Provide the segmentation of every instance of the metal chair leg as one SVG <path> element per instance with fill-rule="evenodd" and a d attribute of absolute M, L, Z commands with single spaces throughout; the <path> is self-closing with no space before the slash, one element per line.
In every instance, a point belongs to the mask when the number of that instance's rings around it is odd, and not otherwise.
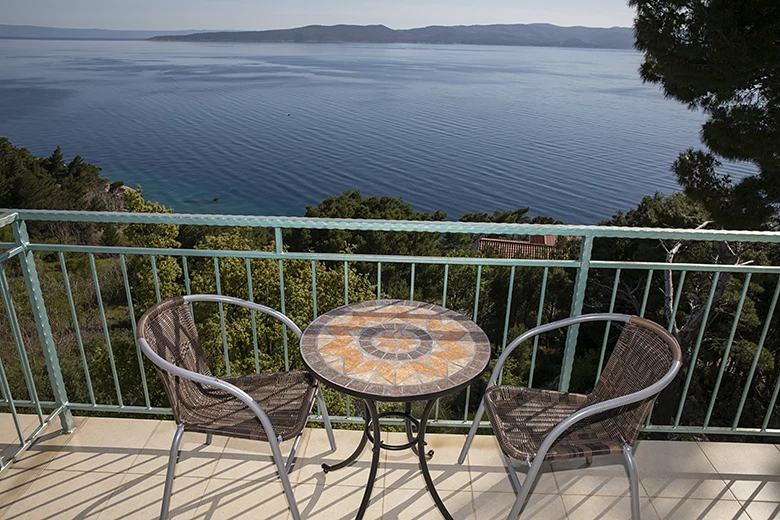
<path fill-rule="evenodd" d="M 484 400 L 482 400 L 478 408 L 471 427 L 468 435 L 458 459 L 458 464 L 462 465 L 465 460 L 468 450 L 469 450 L 477 431 L 480 423 L 485 411 Z"/>
<path fill-rule="evenodd" d="M 631 446 L 625 444 L 623 451 L 628 469 L 629 477 L 630 481 L 631 499 L 632 520 L 640 520 L 639 486 L 638 474 L 636 464 Z"/>
<path fill-rule="evenodd" d="M 537 478 L 544 460 L 544 457 L 537 457 L 531 465 L 525 479 L 520 487 L 516 500 L 508 517 L 508 520 L 516 520 L 519 516 L 525 504 L 527 497 Z M 509 467 L 510 474 L 515 471 L 510 459 L 506 457 L 506 461 Z"/>
<path fill-rule="evenodd" d="M 591 466 L 593 461 L 593 457 L 591 456 L 587 456 L 586 455 L 585 460 L 587 466 Z"/>
<path fill-rule="evenodd" d="M 207 445 L 211 445 L 213 438 L 213 434 L 206 434 L 206 438 L 205 443 Z"/>
<path fill-rule="evenodd" d="M 519 480 L 516 469 L 515 469 L 511 459 L 508 455 L 502 451 L 505 463 L 509 472 L 512 483 L 516 493 L 520 493 L 522 486 Z"/>
<path fill-rule="evenodd" d="M 300 515 L 289 479 L 284 460 L 283 459 L 279 447 L 278 442 L 269 442 L 271 448 L 274 461 L 276 465 L 280 477 L 291 514 L 293 520 L 300 520 Z M 275 439 L 270 439 L 271 441 L 275 441 Z"/>
<path fill-rule="evenodd" d="M 170 450 L 168 466 L 166 479 L 161 509 L 160 520 L 167 520 L 169 509 L 170 499 L 172 492 L 173 481 L 175 477 L 175 467 L 179 457 L 179 447 L 184 431 L 184 425 L 180 423 L 174 436 Z"/>
<path fill-rule="evenodd" d="M 336 451 L 337 447 L 329 416 L 325 402 L 322 387 L 320 386 L 317 391 L 318 406 L 323 419 L 324 424 L 330 445 L 332 451 Z"/>
<path fill-rule="evenodd" d="M 302 436 L 303 432 L 301 432 L 296 438 L 289 455 L 287 461 L 285 465 L 286 471 L 288 475 L 291 470 L 298 446 Z"/>

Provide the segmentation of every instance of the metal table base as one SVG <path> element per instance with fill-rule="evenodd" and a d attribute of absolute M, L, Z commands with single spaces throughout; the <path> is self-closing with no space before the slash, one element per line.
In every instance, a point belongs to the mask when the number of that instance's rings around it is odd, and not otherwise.
<path fill-rule="evenodd" d="M 364 433 L 355 451 L 346 460 L 334 465 L 322 464 L 322 468 L 325 473 L 338 470 L 351 465 L 360 455 L 369 441 L 371 442 L 373 455 L 367 484 L 356 519 L 361 520 L 364 516 L 369 504 L 377 474 L 381 449 L 396 451 L 411 449 L 419 458 L 420 469 L 423 475 L 427 489 L 445 520 L 453 520 L 436 490 L 427 465 L 427 460 L 434 455 L 432 450 L 426 452 L 425 433 L 428 420 L 436 400 L 427 401 L 422 417 L 419 421 L 411 415 L 411 402 L 405 403 L 405 412 L 390 411 L 379 413 L 375 402 L 371 400 L 364 400 L 368 416 L 365 424 Z M 403 417 L 406 427 L 407 443 L 399 445 L 390 445 L 381 441 L 380 419 L 384 417 Z M 416 438 L 412 430 L 412 426 L 417 426 L 417 433 Z"/>

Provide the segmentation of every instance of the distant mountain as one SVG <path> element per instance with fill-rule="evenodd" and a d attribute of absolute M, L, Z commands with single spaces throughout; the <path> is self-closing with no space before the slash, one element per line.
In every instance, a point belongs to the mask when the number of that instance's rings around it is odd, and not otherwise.
<path fill-rule="evenodd" d="M 523 46 L 576 47 L 627 49 L 634 47 L 633 29 L 617 27 L 610 28 L 562 27 L 549 24 L 512 24 L 508 25 L 438 26 L 401 30 L 394 30 L 382 25 L 359 26 L 351 25 L 321 26 L 317 25 L 291 29 L 241 32 L 208 32 L 183 35 L 169 35 L 152 37 L 152 41 L 227 42 L 284 42 L 307 43 L 415 43 L 438 44 L 502 45 Z"/>
<path fill-rule="evenodd" d="M 190 34 L 194 31 L 149 31 L 86 29 L 72 29 L 37 26 L 7 25 L 0 24 L 0 39 L 57 39 L 80 40 L 145 40 L 156 36 L 165 35 L 172 36 Z"/>

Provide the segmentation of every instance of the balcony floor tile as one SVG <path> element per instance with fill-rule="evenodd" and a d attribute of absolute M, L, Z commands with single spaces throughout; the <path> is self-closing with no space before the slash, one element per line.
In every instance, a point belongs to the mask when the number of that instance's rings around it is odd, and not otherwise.
<path fill-rule="evenodd" d="M 724 480 L 730 491 L 741 501 L 763 501 L 780 502 L 780 452 L 772 444 L 755 444 L 716 442 L 708 443 L 700 442 L 699 445 L 709 460 Z"/>
<path fill-rule="evenodd" d="M 631 520 L 631 502 L 630 497 L 602 496 L 562 495 L 563 500 L 569 520 Z M 640 499 L 640 515 L 643 520 L 658 520 L 659 516 L 649 499 L 644 498 Z"/>
<path fill-rule="evenodd" d="M 294 490 L 301 517 L 308 520 L 349 520 L 354 519 L 362 501 L 364 488 L 353 486 L 331 486 L 325 483 L 302 483 L 295 486 Z M 383 498 L 382 489 L 375 487 L 366 513 L 365 518 L 382 518 L 382 508 Z"/>
<path fill-rule="evenodd" d="M 245 480 L 228 480 L 211 478 L 194 516 L 195 519 L 224 520 L 255 520 L 259 519 L 276 520 L 287 520 L 289 512 L 288 505 L 279 479 Z M 162 487 L 159 487 L 158 496 L 162 497 Z"/>
<path fill-rule="evenodd" d="M 151 475 L 143 475 L 127 473 L 118 487 L 109 500 L 105 508 L 98 518 L 102 520 L 130 520 L 138 518 L 156 519 L 160 513 L 160 502 L 165 480 L 165 476 Z M 170 519 L 181 520 L 193 518 L 209 483 L 208 479 L 177 476 L 174 483 L 169 514 Z"/>
<path fill-rule="evenodd" d="M 226 437 L 214 436 L 211 445 L 205 445 L 206 435 L 196 433 L 189 433 L 185 431 L 180 447 L 181 454 L 177 467 L 177 475 L 189 477 L 209 477 L 213 475 L 228 440 Z M 176 430 L 176 425 L 171 421 L 159 421 L 158 425 L 145 445 L 132 463 L 128 471 L 132 473 L 165 476 L 171 444 Z"/>
<path fill-rule="evenodd" d="M 157 426 L 158 421 L 110 418 L 88 418 L 81 426 L 68 436 L 68 440 L 55 455 L 46 467 L 47 470 L 62 470 L 118 473 L 131 468 L 137 456 L 149 439 Z"/>
<path fill-rule="evenodd" d="M 744 511 L 743 507 L 736 501 L 707 500 L 693 499 L 653 498 L 652 503 L 660 517 L 665 520 L 692 520 L 696 519 L 717 520 L 752 520 Z"/>
<path fill-rule="evenodd" d="M 68 471 L 64 470 L 50 471 L 44 470 L 3 515 L 2 519 L 58 519 L 62 520 L 78 518 L 83 519 L 97 519 L 114 493 L 120 488 L 123 475 L 118 473 Z"/>
<path fill-rule="evenodd" d="M 745 510 L 751 519 L 752 520 L 771 520 L 780 518 L 780 503 L 774 502 L 762 502 L 752 501 L 745 504 Z"/>
<path fill-rule="evenodd" d="M 76 418 L 77 431 L 63 436 L 53 424 L 0 480 L 0 520 L 49 518 L 126 519 L 157 517 L 164 484 L 164 473 L 175 425 L 170 421 L 105 418 Z M 766 519 L 780 517 L 780 450 L 769 444 L 639 441 L 635 452 L 641 481 L 643 519 Z M 289 520 L 291 516 L 267 443 L 215 437 L 208 447 L 202 434 L 185 434 L 172 497 L 171 519 L 263 519 Z M 426 437 L 435 453 L 430 465 L 438 492 L 456 520 L 504 520 L 516 499 L 497 443 L 492 435 L 477 436 L 463 466 L 456 465 L 465 434 L 433 434 Z M 521 518 L 604 520 L 630 518 L 628 480 L 621 455 L 595 458 L 591 468 L 576 460 L 546 464 Z M 320 464 L 344 460 L 358 444 L 362 431 L 336 430 L 337 452 L 332 453 L 323 428 L 306 429 L 290 477 L 304 519 L 343 520 L 354 518 L 365 490 L 371 457 L 368 445 L 353 466 L 325 475 Z M 419 473 L 418 459 L 409 452 L 383 451 L 367 519 L 434 519 L 440 517 Z M 405 435 L 386 431 L 382 440 L 398 445 Z M 22 416 L 26 430 L 37 426 L 36 416 Z M 289 453 L 292 441 L 282 443 L 283 457 Z M 521 480 L 527 468 L 518 462 Z M 10 418 L 3 425 L 7 433 Z M 7 446 L 13 449 L 13 435 Z"/>

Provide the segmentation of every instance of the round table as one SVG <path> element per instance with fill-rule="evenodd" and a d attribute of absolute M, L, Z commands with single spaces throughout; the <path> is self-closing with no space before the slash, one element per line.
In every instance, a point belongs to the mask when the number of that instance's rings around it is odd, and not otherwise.
<path fill-rule="evenodd" d="M 428 419 L 437 398 L 456 392 L 472 383 L 486 368 L 490 358 L 490 343 L 484 332 L 468 318 L 455 312 L 433 304 L 401 300 L 375 300 L 343 306 L 320 316 L 305 330 L 300 342 L 303 361 L 314 376 L 324 384 L 365 401 L 367 414 L 364 434 L 356 450 L 343 462 L 330 466 L 323 463 L 323 470 L 327 473 L 347 466 L 355 461 L 369 441 L 373 444 L 373 457 L 367 485 L 357 517 L 362 518 L 368 506 L 377 472 L 381 449 L 394 450 L 413 449 L 419 458 L 420 468 L 431 496 L 445 518 L 452 519 L 435 489 L 427 465 L 427 460 L 434 452 L 425 452 L 425 432 Z M 381 441 L 379 419 L 388 416 L 404 418 L 408 442 L 400 445 L 388 445 Z M 405 403 L 405 411 L 378 412 L 376 401 Z M 422 416 L 419 420 L 411 415 L 413 401 L 427 401 Z M 412 426 L 417 426 L 417 436 L 413 434 Z"/>

